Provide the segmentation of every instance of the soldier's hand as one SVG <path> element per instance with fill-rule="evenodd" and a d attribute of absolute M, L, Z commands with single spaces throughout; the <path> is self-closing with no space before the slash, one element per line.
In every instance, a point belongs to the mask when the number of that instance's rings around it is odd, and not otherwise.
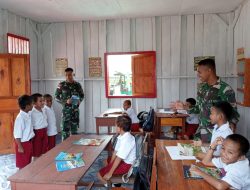
<path fill-rule="evenodd" d="M 68 99 L 66 103 L 68 104 L 72 104 L 72 100 L 71 99 L 72 98 Z"/>

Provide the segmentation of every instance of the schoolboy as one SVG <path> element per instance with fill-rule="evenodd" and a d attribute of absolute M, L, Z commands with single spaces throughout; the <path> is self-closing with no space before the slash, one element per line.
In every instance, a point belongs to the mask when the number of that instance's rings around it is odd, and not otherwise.
<path fill-rule="evenodd" d="M 122 116 L 118 116 L 116 120 L 116 129 L 118 134 L 120 135 L 116 138 L 118 139 L 113 153 L 111 159 L 108 159 L 106 164 L 105 167 L 100 170 L 97 175 L 100 180 L 104 185 L 107 184 L 107 180 L 111 178 L 113 174 L 124 174 L 128 172 L 133 163 L 136 158 L 136 149 L 135 140 L 134 136 L 130 134 L 131 120 L 129 116 L 123 115 Z"/>
<path fill-rule="evenodd" d="M 56 123 L 56 119 L 54 110 L 52 106 L 52 96 L 50 94 L 46 94 L 43 96 L 45 105 L 44 106 L 43 110 L 45 113 L 47 117 L 48 127 L 47 126 L 48 143 L 48 150 L 49 150 L 55 147 L 56 143 L 57 128 Z"/>
<path fill-rule="evenodd" d="M 47 120 L 47 116 L 46 115 L 42 109 L 44 105 L 44 103 L 42 95 L 38 93 L 36 93 L 32 95 L 33 101 L 33 108 L 31 112 L 31 114 L 32 124 L 34 129 L 35 137 L 33 141 L 33 154 L 34 158 L 40 157 L 42 153 L 43 154 L 46 153 L 48 146 L 47 125 L 48 126 Z"/>
<path fill-rule="evenodd" d="M 131 105 L 131 101 L 129 100 L 125 100 L 123 103 L 123 108 L 125 112 L 125 114 L 126 114 L 131 118 L 132 122 L 131 128 L 131 132 L 138 132 L 140 131 L 139 129 L 140 127 L 139 122 L 139 118 L 138 120 L 137 115 Z"/>
<path fill-rule="evenodd" d="M 15 145 L 16 161 L 16 165 L 20 170 L 31 162 L 33 146 L 32 148 L 32 139 L 35 135 L 33 131 L 33 129 L 31 121 L 31 117 L 29 112 L 32 108 L 32 97 L 28 95 L 23 95 L 18 98 L 18 104 L 20 108 L 20 111 L 15 120 L 14 127 L 14 131 Z"/>
<path fill-rule="evenodd" d="M 211 144 L 219 137 L 226 138 L 228 135 L 233 134 L 232 130 L 230 129 L 229 122 L 228 122 L 231 118 L 233 111 L 233 109 L 230 103 L 223 101 L 215 103 L 211 108 L 211 110 L 210 119 L 212 124 L 214 124 L 214 128 L 212 132 L 212 135 L 210 144 Z M 221 145 L 219 145 L 216 148 L 215 152 L 214 150 L 214 156 L 219 156 L 220 154 Z M 197 156 L 200 157 L 201 155 Z M 200 143 L 199 141 L 198 144 Z"/>
<path fill-rule="evenodd" d="M 237 134 L 231 134 L 224 140 L 223 138 L 219 137 L 211 144 L 210 148 L 205 157 L 202 161 L 203 164 L 209 166 L 214 166 L 221 169 L 223 175 L 221 179 L 216 179 L 200 170 L 198 167 L 193 167 L 189 170 L 192 172 L 203 177 L 207 182 L 217 189 L 223 190 L 231 188 L 241 190 L 250 190 L 250 171 L 249 160 L 245 156 L 249 149 L 249 142 L 246 138 L 241 135 Z M 217 158 L 213 158 L 213 154 L 217 146 L 222 144 L 222 147 L 220 157 Z"/>

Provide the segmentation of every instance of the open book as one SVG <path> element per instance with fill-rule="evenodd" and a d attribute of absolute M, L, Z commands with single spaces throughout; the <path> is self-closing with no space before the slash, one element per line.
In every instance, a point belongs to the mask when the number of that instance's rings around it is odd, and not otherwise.
<path fill-rule="evenodd" d="M 198 153 L 200 152 L 204 152 L 204 153 L 206 152 L 206 148 L 205 147 L 195 146 L 192 144 L 177 143 L 177 146 L 179 150 L 180 154 L 180 155 L 187 156 L 194 156 Z"/>
<path fill-rule="evenodd" d="M 69 170 L 74 168 L 78 168 L 84 166 L 85 166 L 84 160 L 82 158 L 83 153 L 73 153 L 61 152 L 56 156 L 55 160 L 56 164 L 56 168 L 58 172 Z"/>
<path fill-rule="evenodd" d="M 183 165 L 184 178 L 189 179 L 187 178 L 196 179 L 204 179 L 201 176 L 197 175 L 190 171 L 190 168 L 193 167 L 197 167 L 201 170 L 207 174 L 212 176 L 217 179 L 221 179 L 222 175 L 221 171 L 217 168 L 207 167 L 202 167 L 194 165 L 189 166 L 185 165 Z"/>
<path fill-rule="evenodd" d="M 73 143 L 73 144 L 80 145 L 93 146 L 97 146 L 101 145 L 101 143 L 105 140 L 103 139 L 90 139 L 82 138 L 74 142 Z"/>

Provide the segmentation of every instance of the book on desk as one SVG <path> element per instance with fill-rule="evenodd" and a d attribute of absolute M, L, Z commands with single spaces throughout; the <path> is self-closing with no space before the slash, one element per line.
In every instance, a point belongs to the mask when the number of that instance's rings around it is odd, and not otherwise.
<path fill-rule="evenodd" d="M 56 156 L 55 161 L 57 171 L 62 172 L 62 171 L 66 171 L 72 169 L 81 167 L 85 165 L 84 161 L 82 157 L 83 153 L 73 153 L 61 152 Z"/>
<path fill-rule="evenodd" d="M 105 140 L 103 139 L 92 139 L 82 138 L 78 140 L 73 142 L 73 144 L 77 145 L 92 146 L 97 146 L 101 145 L 101 143 Z"/>
<path fill-rule="evenodd" d="M 222 175 L 221 171 L 217 168 L 207 167 L 198 166 L 194 165 L 183 165 L 183 170 L 184 178 L 187 179 L 202 179 L 204 178 L 190 171 L 190 168 L 193 167 L 197 167 L 202 171 L 207 174 L 217 179 L 221 179 Z"/>

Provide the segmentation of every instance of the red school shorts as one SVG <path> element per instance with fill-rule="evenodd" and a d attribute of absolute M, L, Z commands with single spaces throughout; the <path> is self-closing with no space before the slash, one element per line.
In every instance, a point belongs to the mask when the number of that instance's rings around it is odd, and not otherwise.
<path fill-rule="evenodd" d="M 34 157 L 38 157 L 42 154 L 46 153 L 48 148 L 48 143 L 47 128 L 44 128 L 40 129 L 34 129 L 35 136 L 33 142 L 33 155 Z"/>
<path fill-rule="evenodd" d="M 56 135 L 52 135 L 54 136 L 48 136 L 48 151 L 53 148 L 55 147 L 56 143 Z"/>
<path fill-rule="evenodd" d="M 128 172 L 132 165 L 130 164 L 125 163 L 123 160 L 122 160 L 118 166 L 113 173 L 113 174 L 117 175 L 126 174 Z M 99 172 L 102 177 L 109 172 L 112 167 L 114 162 L 110 163 L 112 162 L 110 162 L 111 158 L 110 156 L 107 161 L 108 163 L 108 165 L 102 168 Z"/>
<path fill-rule="evenodd" d="M 139 132 L 140 125 L 138 124 L 140 123 L 133 123 L 131 126 L 131 132 Z"/>
<path fill-rule="evenodd" d="M 16 143 L 15 144 L 16 160 L 16 167 L 18 167 L 20 169 L 24 168 L 24 167 L 30 163 L 31 163 L 31 161 L 33 150 L 32 152 L 33 148 L 32 142 L 31 140 L 26 142 L 21 142 L 22 146 L 24 150 L 24 153 L 19 153 L 18 151 L 18 147 Z"/>
<path fill-rule="evenodd" d="M 198 130 L 199 124 L 190 124 L 186 123 L 186 132 L 182 135 L 187 135 L 190 139 L 193 138 L 194 133 L 195 135 L 197 128 Z"/>

